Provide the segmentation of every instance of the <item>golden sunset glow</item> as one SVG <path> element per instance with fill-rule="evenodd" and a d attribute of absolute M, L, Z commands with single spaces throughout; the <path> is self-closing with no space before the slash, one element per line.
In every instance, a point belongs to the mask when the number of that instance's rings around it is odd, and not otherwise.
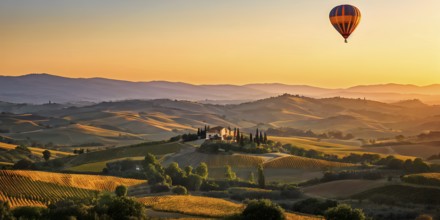
<path fill-rule="evenodd" d="M 306 84 L 329 87 L 342 87 L 360 84 L 390 83 L 403 83 L 422 85 L 440 83 L 440 17 L 438 0 L 415 1 L 411 0 L 329 1 L 250 1 L 205 1 L 201 0 L 187 1 L 70 1 L 66 0 L 48 1 L 25 1 L 7 0 L 0 2 L 0 24 L 1 28 L 0 55 L 0 75 L 21 75 L 29 73 L 48 73 L 71 77 L 102 77 L 135 81 L 163 80 L 188 82 L 198 84 L 241 84 L 259 82 L 279 82 L 293 84 Z M 331 25 L 328 16 L 331 9 L 338 4 L 353 4 L 362 11 L 362 19 L 358 27 L 345 45 L 342 38 Z"/>

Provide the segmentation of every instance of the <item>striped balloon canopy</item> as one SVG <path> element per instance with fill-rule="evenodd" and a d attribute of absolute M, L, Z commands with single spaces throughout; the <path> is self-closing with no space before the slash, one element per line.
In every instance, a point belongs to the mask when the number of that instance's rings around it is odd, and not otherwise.
<path fill-rule="evenodd" d="M 341 5 L 334 7 L 331 11 L 329 17 L 331 23 L 338 32 L 342 35 L 345 40 L 345 43 L 347 43 L 347 38 L 351 35 L 358 25 L 361 19 L 361 13 L 359 9 L 354 6 L 350 5 Z"/>

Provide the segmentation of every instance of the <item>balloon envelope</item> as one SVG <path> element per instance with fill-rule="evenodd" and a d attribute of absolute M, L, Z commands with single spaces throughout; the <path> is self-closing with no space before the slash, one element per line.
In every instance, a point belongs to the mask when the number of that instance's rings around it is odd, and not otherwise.
<path fill-rule="evenodd" d="M 345 42 L 347 42 L 347 38 L 351 35 L 358 25 L 361 19 L 361 13 L 359 9 L 354 6 L 350 5 L 341 5 L 334 7 L 331 11 L 329 17 L 331 23 L 338 32 L 342 35 L 345 40 Z"/>

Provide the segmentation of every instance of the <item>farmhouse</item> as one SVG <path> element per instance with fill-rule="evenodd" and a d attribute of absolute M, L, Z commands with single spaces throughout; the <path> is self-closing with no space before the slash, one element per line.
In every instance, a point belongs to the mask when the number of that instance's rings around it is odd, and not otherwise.
<path fill-rule="evenodd" d="M 219 126 L 217 126 L 209 129 L 206 134 L 206 139 L 211 139 L 226 140 L 228 136 L 233 136 L 233 131 L 227 128 Z"/>

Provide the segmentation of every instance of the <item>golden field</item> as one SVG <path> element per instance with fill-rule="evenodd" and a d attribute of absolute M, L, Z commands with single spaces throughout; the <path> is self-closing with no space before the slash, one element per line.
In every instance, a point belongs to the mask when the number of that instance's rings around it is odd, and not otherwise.
<path fill-rule="evenodd" d="M 155 210 L 159 211 L 174 212 L 197 216 L 210 217 L 219 218 L 241 213 L 246 206 L 242 204 L 238 204 L 222 199 L 212 198 L 208 197 L 192 196 L 155 196 L 153 197 L 148 197 L 138 198 L 139 201 Z M 318 217 L 301 215 L 290 213 L 286 213 L 286 218 L 290 220 L 310 220 L 321 219 Z"/>
<path fill-rule="evenodd" d="M 67 156 L 74 155 L 73 153 L 60 151 L 54 150 L 48 150 L 51 152 L 51 156 L 54 157 L 54 158 Z M 33 155 L 41 157 L 43 156 L 43 151 L 47 150 L 45 149 L 33 147 L 28 147 L 29 151 L 30 150 Z M 0 149 L 7 150 L 13 150 L 18 146 L 14 144 L 9 144 L 0 142 Z"/>
<path fill-rule="evenodd" d="M 65 174 L 34 171 L 24 171 L 0 170 L 0 199 L 5 200 L 10 202 L 12 207 L 21 206 L 40 206 L 60 200 L 68 198 L 89 198 L 101 191 L 114 191 L 117 185 L 122 185 L 131 186 L 147 182 L 144 180 L 129 179 L 105 176 L 90 175 Z"/>
<path fill-rule="evenodd" d="M 56 184 L 64 186 L 74 187 L 92 190 L 105 191 L 113 191 L 118 185 L 122 185 L 129 186 L 141 184 L 146 182 L 146 180 L 142 180 L 123 178 L 108 176 L 93 175 L 75 174 L 67 174 L 36 171 L 10 170 L 4 170 L 0 172 L 0 177 L 4 177 L 27 178 L 36 181 L 47 182 Z"/>
<path fill-rule="evenodd" d="M 157 197 L 148 197 L 140 198 L 139 201 L 146 205 L 151 207 L 155 210 L 162 211 L 183 213 L 184 214 L 201 216 L 210 217 L 222 217 L 240 213 L 244 207 L 244 205 L 231 202 L 221 199 L 205 197 L 193 196 L 161 196 Z"/>
<path fill-rule="evenodd" d="M 344 163 L 328 161 L 324 160 L 308 158 L 296 156 L 291 155 L 293 156 L 287 156 L 276 158 L 267 162 L 263 164 L 265 168 L 298 168 L 317 169 L 321 169 L 331 167 L 350 167 L 357 166 L 354 164 Z"/>

